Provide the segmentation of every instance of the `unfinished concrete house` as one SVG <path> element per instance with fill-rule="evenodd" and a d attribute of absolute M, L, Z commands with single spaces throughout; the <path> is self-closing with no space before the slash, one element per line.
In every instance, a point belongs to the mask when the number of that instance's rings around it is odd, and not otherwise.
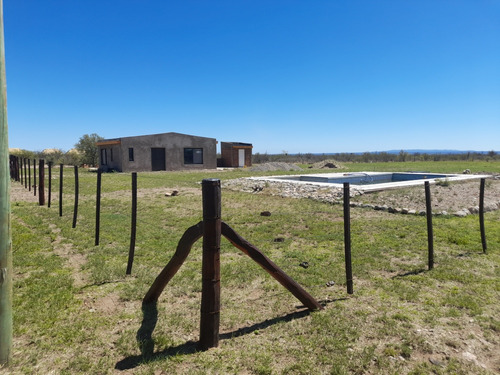
<path fill-rule="evenodd" d="M 170 132 L 158 134 L 117 138 L 103 140 L 97 143 L 100 157 L 100 168 L 104 171 L 113 170 L 123 172 L 188 170 L 197 169 L 215 169 L 217 165 L 216 148 L 217 143 L 216 139 Z"/>

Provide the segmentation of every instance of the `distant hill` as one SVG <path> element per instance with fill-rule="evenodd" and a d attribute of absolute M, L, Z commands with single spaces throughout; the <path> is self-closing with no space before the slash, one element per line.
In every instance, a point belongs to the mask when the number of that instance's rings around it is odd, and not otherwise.
<path fill-rule="evenodd" d="M 463 150 L 434 149 L 427 150 L 425 149 L 403 149 L 403 151 L 409 154 L 430 154 L 428 155 L 437 154 L 465 154 L 469 153 L 482 154 L 488 154 L 491 150 L 487 151 Z M 313 155 L 329 155 L 348 154 L 352 154 L 361 155 L 366 152 L 341 152 L 343 153 L 336 152 L 338 153 L 313 153 Z M 377 154 L 378 153 L 398 154 L 401 152 L 401 149 L 396 150 L 378 151 L 365 151 L 371 153 Z M 500 151 L 495 151 L 496 154 L 500 153 Z"/>
<path fill-rule="evenodd" d="M 435 149 L 428 150 L 420 149 L 412 149 L 406 150 L 406 149 L 402 151 L 409 153 L 410 154 L 415 154 L 419 153 L 420 154 L 426 153 L 427 154 L 464 154 L 471 153 L 486 154 L 491 151 L 485 151 L 465 150 L 467 151 L 459 150 L 449 150 L 443 149 L 445 150 Z M 385 151 L 385 152 L 393 154 L 399 154 L 401 150 L 388 150 L 390 151 Z"/>

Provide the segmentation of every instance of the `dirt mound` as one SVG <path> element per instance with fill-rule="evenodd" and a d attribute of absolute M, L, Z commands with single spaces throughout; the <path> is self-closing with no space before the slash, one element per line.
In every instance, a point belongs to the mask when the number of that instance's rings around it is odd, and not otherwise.
<path fill-rule="evenodd" d="M 311 168 L 316 169 L 341 169 L 343 168 L 341 164 L 340 165 L 337 161 L 330 159 L 326 160 L 324 160 L 320 162 L 314 163 Z"/>
<path fill-rule="evenodd" d="M 295 164 L 291 164 L 283 162 L 268 162 L 270 163 L 266 163 L 258 165 L 257 165 L 251 168 L 252 171 L 284 171 L 301 170 L 301 168 Z"/>

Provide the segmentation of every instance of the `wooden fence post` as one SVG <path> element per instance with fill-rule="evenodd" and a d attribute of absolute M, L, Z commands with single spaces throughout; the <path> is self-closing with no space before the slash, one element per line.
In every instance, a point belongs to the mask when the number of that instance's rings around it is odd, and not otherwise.
<path fill-rule="evenodd" d="M 18 182 L 20 181 L 19 170 L 19 159 L 16 155 L 14 159 L 15 173 L 15 181 Z"/>
<path fill-rule="evenodd" d="M 75 188 L 74 208 L 74 210 L 72 228 L 76 228 L 78 210 L 79 190 L 79 185 L 78 170 L 78 166 L 75 165 L 74 168 Z"/>
<path fill-rule="evenodd" d="M 128 275 L 132 274 L 131 273 L 134 258 L 136 237 L 137 210 L 137 172 L 132 172 L 132 196 L 131 231 L 130 244 L 129 251 L 129 255 L 126 273 Z"/>
<path fill-rule="evenodd" d="M 45 204 L 45 167 L 44 160 L 40 158 L 39 163 L 39 182 L 38 186 L 39 192 L 39 205 L 42 206 Z"/>
<path fill-rule="evenodd" d="M 63 213 L 63 164 L 60 164 L 60 172 L 59 191 L 59 216 L 62 217 Z"/>
<path fill-rule="evenodd" d="M 479 207 L 479 211 L 480 229 L 483 252 L 483 253 L 487 253 L 487 246 L 485 230 L 484 219 L 484 197 L 485 183 L 485 179 L 481 177 L 480 188 Z"/>
<path fill-rule="evenodd" d="M 48 208 L 52 207 L 51 206 L 51 199 L 52 181 L 52 162 L 48 162 Z"/>
<path fill-rule="evenodd" d="M 220 306 L 220 251 L 221 229 L 221 191 L 220 180 L 216 179 L 203 179 L 202 184 L 203 216 L 203 243 L 202 266 L 202 289 L 201 306 L 200 329 L 200 350 L 206 350 L 212 347 L 217 347 L 219 342 Z"/>
<path fill-rule="evenodd" d="M 99 246 L 100 226 L 100 217 L 101 195 L 101 185 L 102 171 L 99 169 L 97 173 L 97 178 L 96 199 L 96 212 L 95 233 L 95 246 Z"/>
<path fill-rule="evenodd" d="M 24 188 L 27 189 L 28 187 L 28 171 L 26 169 L 26 158 L 23 158 L 24 162 Z"/>
<path fill-rule="evenodd" d="M 36 159 L 34 159 L 33 167 L 34 169 L 34 176 L 33 174 L 34 180 L 33 188 L 34 190 L 34 196 L 38 195 L 37 194 L 37 185 L 36 174 L 37 176 L 36 171 Z"/>
<path fill-rule="evenodd" d="M 344 230 L 345 264 L 346 275 L 347 293 L 349 294 L 353 294 L 353 279 L 352 272 L 351 249 L 351 241 L 350 218 L 350 186 L 348 182 L 343 184 L 344 190 L 343 189 L 344 203 Z"/>
<path fill-rule="evenodd" d="M 31 191 L 31 163 L 29 157 L 28 160 L 28 191 Z"/>
<path fill-rule="evenodd" d="M 433 235 L 432 212 L 431 200 L 430 187 L 429 181 L 425 181 L 424 185 L 425 185 L 426 210 L 427 227 L 428 239 L 428 268 L 429 270 L 433 269 L 434 265 L 434 258 Z"/>
<path fill-rule="evenodd" d="M 12 321 L 12 255 L 11 222 L 10 187 L 11 183 L 9 177 L 9 158 L 7 112 L 6 76 L 5 67 L 4 32 L 3 11 L 3 1 L 0 0 L 0 367 L 4 368 L 8 366 L 10 362 L 12 351 L 12 338 L 13 334 Z"/>

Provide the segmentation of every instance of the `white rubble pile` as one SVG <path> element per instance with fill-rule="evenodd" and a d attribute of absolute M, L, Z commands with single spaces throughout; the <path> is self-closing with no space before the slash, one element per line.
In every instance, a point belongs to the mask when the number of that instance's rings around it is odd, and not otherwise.
<path fill-rule="evenodd" d="M 276 196 L 296 198 L 307 198 L 329 203 L 340 203 L 343 199 L 343 188 L 328 188 L 307 184 L 297 184 L 284 181 L 282 182 L 257 180 L 246 178 L 240 178 L 221 182 L 223 188 L 251 193 L 257 193 L 263 191 Z M 351 188 L 350 193 L 351 197 L 362 194 L 360 191 Z"/>
<path fill-rule="evenodd" d="M 286 171 L 301 170 L 301 169 L 298 165 L 282 162 L 268 162 L 270 163 L 259 164 L 261 165 L 256 165 L 250 169 L 253 171 L 265 171 L 263 172 L 272 171 Z"/>

